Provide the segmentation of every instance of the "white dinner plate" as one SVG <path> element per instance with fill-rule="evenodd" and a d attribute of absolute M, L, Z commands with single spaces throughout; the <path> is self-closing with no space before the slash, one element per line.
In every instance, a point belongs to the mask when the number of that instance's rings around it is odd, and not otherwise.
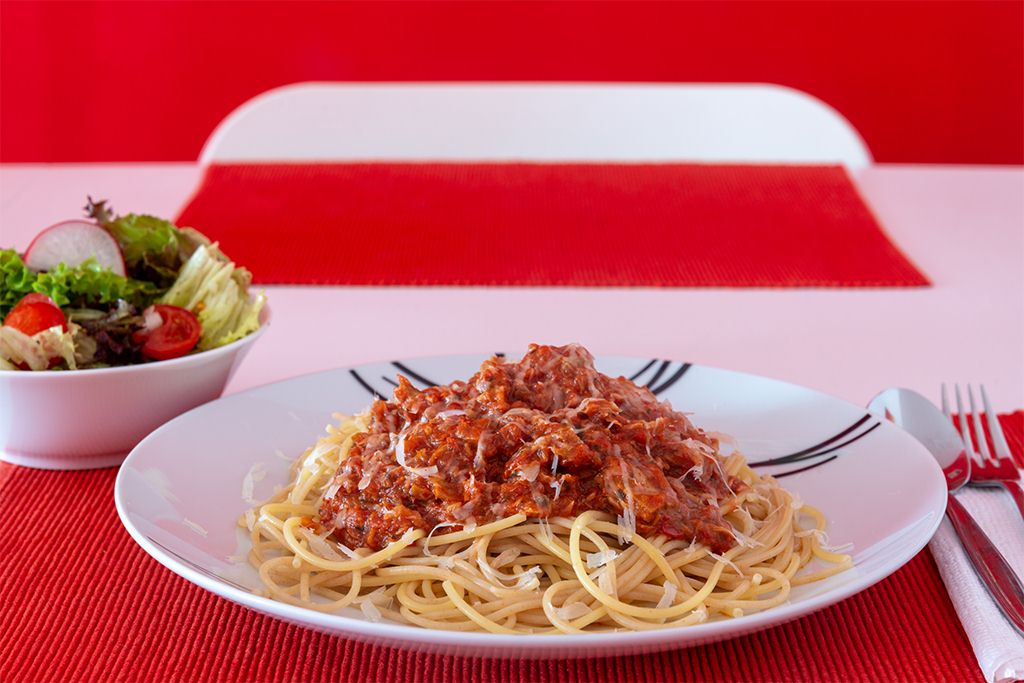
<path fill-rule="evenodd" d="M 853 544 L 854 568 L 822 581 L 794 589 L 787 604 L 737 618 L 712 619 L 700 625 L 651 631 L 519 636 L 438 631 L 386 622 L 370 622 L 357 608 L 330 615 L 260 597 L 257 573 L 242 560 L 250 543 L 235 522 L 250 505 L 242 499 L 242 482 L 255 463 L 262 463 L 268 474 L 256 484 L 255 499 L 264 499 L 287 482 L 291 460 L 316 441 L 336 410 L 351 413 L 363 410 L 375 394 L 389 394 L 397 371 L 419 385 L 469 378 L 486 356 L 480 354 L 377 363 L 311 374 L 232 395 L 194 409 L 157 429 L 133 450 L 118 473 L 115 492 L 117 511 L 130 534 L 149 554 L 172 571 L 209 591 L 255 610 L 309 628 L 386 645 L 479 656 L 587 656 L 625 654 L 687 646 L 739 635 L 797 618 L 847 598 L 886 577 L 911 559 L 929 540 L 945 512 L 946 490 L 941 470 L 921 444 L 893 424 L 879 421 L 860 407 L 810 389 L 754 375 L 672 361 L 599 356 L 597 366 L 603 373 L 637 378 L 704 429 L 732 434 L 751 463 L 783 458 L 781 463 L 756 466 L 759 471 L 781 476 L 780 483 L 826 513 L 832 545 Z"/>

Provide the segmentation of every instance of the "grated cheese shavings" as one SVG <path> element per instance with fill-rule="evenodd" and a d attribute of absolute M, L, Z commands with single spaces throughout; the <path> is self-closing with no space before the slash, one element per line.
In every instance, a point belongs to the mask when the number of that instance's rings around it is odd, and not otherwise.
<path fill-rule="evenodd" d="M 616 587 L 612 582 L 610 574 L 606 565 L 595 572 L 591 577 L 592 579 L 597 578 L 598 587 L 607 594 L 617 597 Z"/>
<path fill-rule="evenodd" d="M 471 516 L 476 504 L 476 500 L 472 500 L 465 503 L 455 510 L 452 513 L 455 518 L 459 520 L 464 520 Z"/>
<path fill-rule="evenodd" d="M 613 561 L 618 557 L 618 553 L 612 549 L 607 550 L 594 553 L 588 553 L 586 557 L 586 563 L 588 568 L 596 568 L 601 567 Z"/>
<path fill-rule="evenodd" d="M 455 563 L 455 558 L 451 556 L 439 555 L 435 555 L 429 551 L 429 541 L 438 529 L 448 527 L 455 526 L 457 523 L 449 522 L 441 522 L 434 527 L 423 541 L 422 551 L 424 556 L 436 560 L 441 568 L 446 569 L 451 569 Z"/>
<path fill-rule="evenodd" d="M 484 453 L 490 434 L 488 431 L 483 431 L 479 436 L 476 452 L 474 459 L 474 466 L 476 469 L 480 469 L 484 467 Z"/>
<path fill-rule="evenodd" d="M 832 553 L 844 553 L 854 548 L 853 543 L 845 543 L 840 546 L 833 546 L 828 540 L 828 533 L 818 528 L 806 528 L 793 534 L 799 539 L 805 539 L 811 535 L 822 549 Z"/>
<path fill-rule="evenodd" d="M 306 540 L 310 547 L 316 554 L 325 559 L 336 561 L 343 560 L 341 556 L 330 547 L 326 540 L 306 529 L 300 529 L 301 534 Z"/>
<path fill-rule="evenodd" d="M 183 517 L 183 524 L 192 530 L 192 531 L 201 536 L 206 537 L 208 536 L 208 531 L 203 527 L 197 523 L 193 521 Z"/>
<path fill-rule="evenodd" d="M 376 473 L 380 465 L 380 460 L 374 460 L 368 469 L 364 473 L 357 485 L 357 489 L 361 491 L 366 489 L 372 481 L 373 477 Z"/>
<path fill-rule="evenodd" d="M 625 489 L 627 505 L 623 510 L 622 514 L 617 516 L 617 522 L 619 526 L 618 535 L 620 544 L 630 542 L 636 533 L 636 515 L 634 498 L 632 488 L 629 483 L 629 478 L 624 460 L 619 459 L 619 466 L 623 485 Z M 618 446 L 615 446 L 616 453 L 618 453 Z"/>
<path fill-rule="evenodd" d="M 532 463 L 524 467 L 520 470 L 520 474 L 526 481 L 531 482 L 535 481 L 540 471 L 540 465 L 537 463 Z"/>
<path fill-rule="evenodd" d="M 303 460 L 303 467 L 307 469 L 316 469 L 318 462 L 322 457 L 339 448 L 337 444 L 326 442 L 328 443 L 319 443 L 312 449 L 308 453 Z"/>
<path fill-rule="evenodd" d="M 395 459 L 405 470 L 411 473 L 424 478 L 437 474 L 438 470 L 437 466 L 433 465 L 426 467 L 416 468 L 408 466 L 406 462 L 405 439 L 406 435 L 404 429 L 397 440 L 395 447 Z"/>
<path fill-rule="evenodd" d="M 254 498 L 254 494 L 255 484 L 265 478 L 267 473 L 262 462 L 256 462 L 249 470 L 243 479 L 241 493 L 243 501 L 255 506 L 257 502 Z"/>
<path fill-rule="evenodd" d="M 579 602 L 574 602 L 556 609 L 555 613 L 558 618 L 568 621 L 584 616 L 590 612 L 590 608 L 585 603 Z"/>
<path fill-rule="evenodd" d="M 623 511 L 623 515 L 617 515 L 618 533 L 617 533 L 620 544 L 630 542 L 636 532 L 636 519 L 635 512 L 632 508 L 628 508 Z"/>
<path fill-rule="evenodd" d="M 714 455 L 714 451 L 711 447 L 704 443 L 692 438 L 682 440 L 681 445 L 694 449 L 702 454 L 710 457 Z"/>
<path fill-rule="evenodd" d="M 497 556 L 492 561 L 492 566 L 499 568 L 507 565 L 516 559 L 522 552 L 517 548 L 511 548 L 504 551 Z"/>
<path fill-rule="evenodd" d="M 518 590 L 536 590 L 540 585 L 537 575 L 541 574 L 542 571 L 540 567 L 534 566 L 524 572 L 517 577 L 517 583 L 511 588 Z"/>
<path fill-rule="evenodd" d="M 715 559 L 716 561 L 724 563 L 729 566 L 740 576 L 745 576 L 744 574 L 736 564 L 729 559 L 722 555 L 717 554 L 712 552 L 708 550 L 707 554 L 711 557 Z"/>
<path fill-rule="evenodd" d="M 677 587 L 672 583 L 666 580 L 663 585 L 663 593 L 659 601 L 656 605 L 656 609 L 664 609 L 669 607 L 674 603 L 677 593 Z"/>
<path fill-rule="evenodd" d="M 764 544 L 744 534 L 734 527 L 732 527 L 729 531 L 733 536 L 740 546 L 748 548 L 762 547 Z"/>
<path fill-rule="evenodd" d="M 790 508 L 793 512 L 797 512 L 803 508 L 804 504 L 800 496 L 794 493 L 795 494 L 791 494 Z"/>
<path fill-rule="evenodd" d="M 728 477 L 721 465 L 720 461 L 716 457 L 712 456 L 707 459 L 712 461 L 719 473 L 726 488 L 733 497 L 735 497 L 736 493 L 729 484 Z"/>
<path fill-rule="evenodd" d="M 680 481 L 684 480 L 692 473 L 694 473 L 694 479 L 698 480 L 702 477 L 704 472 L 703 467 L 703 462 L 695 465 L 689 469 L 680 477 Z"/>
<path fill-rule="evenodd" d="M 835 553 L 843 553 L 854 548 L 854 544 L 849 542 L 838 546 L 834 546 L 830 544 L 830 540 L 828 535 L 825 531 L 817 529 L 807 529 L 794 533 L 794 536 L 802 538 L 813 536 L 823 550 Z"/>
<path fill-rule="evenodd" d="M 376 605 L 368 598 L 360 602 L 360 610 L 366 618 L 373 622 L 380 622 L 382 618 L 382 614 Z"/>
<path fill-rule="evenodd" d="M 405 457 L 406 457 L 405 448 L 405 433 L 404 430 L 399 436 L 395 448 L 395 458 L 397 463 L 404 468 L 407 467 Z"/>

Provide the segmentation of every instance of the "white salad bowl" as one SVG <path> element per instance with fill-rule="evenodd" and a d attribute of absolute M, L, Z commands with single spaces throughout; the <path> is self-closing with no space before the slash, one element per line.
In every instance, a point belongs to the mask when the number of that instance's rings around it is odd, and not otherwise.
<path fill-rule="evenodd" d="M 197 406 L 219 397 L 237 367 L 270 322 L 270 308 L 265 305 L 260 313 L 260 329 L 226 346 L 169 360 L 119 367 L 66 371 L 0 371 L 0 460 L 20 465 L 46 469 L 86 469 L 119 465 L 133 447 L 152 431 L 169 420 Z"/>

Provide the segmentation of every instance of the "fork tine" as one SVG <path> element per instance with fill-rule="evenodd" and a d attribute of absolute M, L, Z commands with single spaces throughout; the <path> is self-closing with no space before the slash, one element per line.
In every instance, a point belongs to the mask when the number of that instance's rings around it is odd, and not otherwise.
<path fill-rule="evenodd" d="M 961 435 L 965 448 L 975 461 L 979 461 L 979 457 L 975 449 L 967 423 L 968 422 L 966 414 L 964 410 L 959 384 L 955 382 L 954 390 Z"/>
<path fill-rule="evenodd" d="M 1000 423 L 990 404 L 984 385 L 980 385 L 981 395 L 986 417 L 996 456 L 1010 458 L 1011 453 Z"/>
<path fill-rule="evenodd" d="M 986 435 L 981 423 L 979 412 L 976 408 L 974 395 L 971 384 L 967 384 L 967 392 L 971 413 L 971 418 L 974 428 L 977 447 L 983 461 L 992 461 L 993 459 L 987 441 Z"/>
<path fill-rule="evenodd" d="M 941 402 L 942 410 L 943 414 L 947 417 L 951 416 L 948 397 L 947 386 L 944 382 L 941 385 Z"/>

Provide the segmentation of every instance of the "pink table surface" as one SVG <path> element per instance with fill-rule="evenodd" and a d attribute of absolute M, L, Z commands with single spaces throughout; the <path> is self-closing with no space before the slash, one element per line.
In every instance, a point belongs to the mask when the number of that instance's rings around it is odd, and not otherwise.
<path fill-rule="evenodd" d="M 873 166 L 855 178 L 887 231 L 935 284 L 927 289 L 827 290 L 731 289 L 592 289 L 268 287 L 274 322 L 229 385 L 229 392 L 317 370 L 378 359 L 520 348 L 529 342 L 582 342 L 598 353 L 671 358 L 753 372 L 807 385 L 863 405 L 879 389 L 896 385 L 913 388 L 937 399 L 940 382 L 984 382 L 998 410 L 1024 407 L 1024 168 L 915 166 Z M 23 249 L 38 230 L 58 220 L 78 216 L 87 194 L 110 199 L 116 209 L 174 216 L 197 185 L 200 171 L 195 164 L 135 164 L 127 165 L 0 165 L 0 245 Z M 352 329 L 393 330 L 392 334 L 365 336 L 344 332 Z M 530 322 L 512 327 L 509 318 Z"/>

